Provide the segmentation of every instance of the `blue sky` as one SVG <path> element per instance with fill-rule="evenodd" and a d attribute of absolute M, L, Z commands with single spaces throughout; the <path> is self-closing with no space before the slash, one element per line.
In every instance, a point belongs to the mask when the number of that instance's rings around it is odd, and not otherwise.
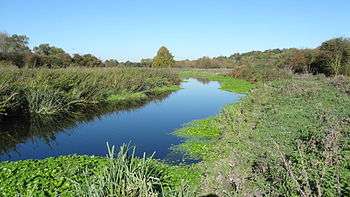
<path fill-rule="evenodd" d="M 229 55 L 235 52 L 243 52 L 253 50 L 263 50 L 273 48 L 281 48 L 296 47 L 303 48 L 316 47 L 324 40 L 338 36 L 350 36 L 350 0 L 344 0 L 253 0 L 186 0 L 146 0 L 69 0 L 0 0 L 0 31 L 4 31 L 10 34 L 24 34 L 30 37 L 30 45 L 35 46 L 41 43 L 48 43 L 62 48 L 71 53 L 92 53 L 103 59 L 110 58 L 115 58 L 122 61 L 129 60 L 137 61 L 141 58 L 153 57 L 160 46 L 165 45 L 170 49 L 177 59 L 196 58 L 206 55 L 210 56 Z"/>

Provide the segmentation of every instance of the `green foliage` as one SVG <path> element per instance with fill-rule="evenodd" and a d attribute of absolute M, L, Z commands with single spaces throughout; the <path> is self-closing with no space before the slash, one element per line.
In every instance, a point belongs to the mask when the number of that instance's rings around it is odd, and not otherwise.
<path fill-rule="evenodd" d="M 189 155 L 191 157 L 203 159 L 204 158 L 207 160 L 215 158 L 210 152 L 211 152 L 213 144 L 212 143 L 216 141 L 221 134 L 220 127 L 217 123 L 216 118 L 211 118 L 207 119 L 194 121 L 188 124 L 183 128 L 180 129 L 175 132 L 175 135 L 185 138 L 185 142 L 177 146 L 173 147 L 174 150 L 186 151 Z M 195 77 L 195 78 L 214 81 L 218 81 L 221 85 L 221 89 L 228 91 L 242 93 L 248 93 L 254 86 L 254 85 L 246 81 L 226 76 L 222 74 L 212 73 L 207 71 L 199 70 L 185 70 L 180 72 L 180 76 L 183 78 Z"/>
<path fill-rule="evenodd" d="M 53 114 L 77 112 L 90 106 L 113 100 L 119 100 L 127 95 L 133 95 L 132 98 L 138 99 L 141 94 L 143 98 L 147 95 L 162 94 L 159 88 L 172 87 L 178 84 L 179 80 L 174 72 L 167 70 L 115 68 L 98 69 L 57 69 L 53 70 L 47 69 L 40 69 L 36 70 L 30 69 L 0 69 L 1 76 L 0 81 L 0 102 L 3 113 L 7 113 L 14 109 L 10 106 L 19 106 L 18 109 L 27 110 L 34 114 Z M 28 106 L 22 103 L 23 100 L 27 102 Z"/>
<path fill-rule="evenodd" d="M 99 157 L 79 156 L 64 156 L 56 158 L 49 158 L 42 160 L 27 160 L 15 162 L 4 162 L 0 163 L 0 196 L 14 196 L 18 195 L 27 196 L 56 196 L 59 194 L 69 196 L 74 196 L 75 182 L 83 182 L 85 178 L 84 173 L 94 175 L 100 171 L 108 164 L 108 160 Z"/>
<path fill-rule="evenodd" d="M 117 154 L 113 147 L 109 148 L 109 153 L 107 158 L 89 156 L 64 156 L 56 158 L 49 158 L 42 160 L 28 160 L 16 162 L 6 162 L 0 163 L 0 195 L 5 196 L 97 196 L 166 196 L 193 196 L 195 191 L 188 187 L 198 183 L 200 174 L 192 171 L 191 167 L 181 166 L 172 166 L 158 162 L 150 157 L 136 158 L 134 155 L 134 149 L 130 149 L 126 146 L 122 146 Z"/>
<path fill-rule="evenodd" d="M 28 44 L 28 37 L 20 35 L 15 34 L 10 36 L 4 33 L 0 33 L 0 61 L 4 60 L 10 62 L 20 68 L 24 67 L 35 68 L 43 67 L 50 68 L 63 68 L 71 66 L 90 67 L 115 66 L 119 63 L 113 60 L 106 61 L 106 64 L 102 63 L 102 61 L 96 57 L 90 54 L 80 55 L 76 54 L 72 57 L 62 49 L 48 44 L 41 44 L 38 46 L 33 48 L 33 52 L 29 49 Z"/>
<path fill-rule="evenodd" d="M 268 65 L 258 65 L 254 66 L 244 66 L 234 70 L 232 73 L 228 74 L 230 76 L 237 78 L 243 79 L 249 81 L 253 83 L 260 82 L 264 82 L 274 80 L 283 79 L 287 79 L 293 77 L 293 73 L 290 71 L 285 69 L 281 69 L 277 67 Z"/>
<path fill-rule="evenodd" d="M 152 67 L 169 67 L 174 65 L 175 63 L 173 55 L 172 55 L 166 47 L 162 46 L 158 51 L 156 56 L 154 58 L 152 63 Z"/>
<path fill-rule="evenodd" d="M 176 130 L 174 134 L 179 137 L 186 138 L 184 142 L 172 148 L 175 150 L 185 151 L 190 157 L 202 159 L 205 158 L 210 155 L 207 151 L 211 152 L 212 146 L 211 142 L 218 139 L 221 134 L 215 119 L 210 117 L 209 119 L 199 120 L 194 121 L 188 124 L 183 128 Z"/>
<path fill-rule="evenodd" d="M 39 62 L 38 59 L 35 64 L 31 64 L 27 66 L 30 67 L 42 67 L 42 66 L 50 68 L 52 67 L 57 68 L 62 67 L 66 67 L 70 65 L 72 61 L 71 56 L 64 51 L 63 49 L 52 46 L 48 44 L 41 44 L 38 46 L 33 48 L 34 55 L 36 55 L 36 58 L 40 58 Z"/>
<path fill-rule="evenodd" d="M 151 67 L 152 65 L 153 59 L 141 59 L 140 64 L 142 65 L 140 66 L 147 67 Z"/>
<path fill-rule="evenodd" d="M 218 81 L 221 85 L 221 89 L 228 91 L 239 93 L 246 93 L 250 91 L 254 86 L 253 84 L 244 80 L 239 79 L 225 76 L 227 74 L 223 74 L 211 73 L 209 71 L 197 70 L 182 70 L 184 71 L 180 71 L 180 76 L 183 78 L 195 77 L 196 78 L 209 80 L 214 81 Z"/>
<path fill-rule="evenodd" d="M 91 54 L 87 54 L 83 55 L 82 56 L 78 54 L 74 54 L 72 60 L 72 66 L 90 67 L 101 67 L 103 66 L 102 61 L 98 59 L 98 58 Z M 110 63 L 115 63 L 115 60 L 114 62 L 108 61 L 110 67 Z"/>
<path fill-rule="evenodd" d="M 329 196 L 338 195 L 348 196 L 350 191 L 348 181 L 350 177 L 349 164 L 349 137 L 350 125 L 348 120 L 350 116 L 350 98 L 346 92 L 347 88 L 339 84 L 339 78 L 335 81 L 322 78 L 308 77 L 275 81 L 261 84 L 242 101 L 238 104 L 227 106 L 214 120 L 216 121 L 210 124 L 206 121 L 195 123 L 179 131 L 186 136 L 205 136 L 209 133 L 216 134 L 218 128 L 222 136 L 212 138 L 208 140 L 190 140 L 181 145 L 191 155 L 202 158 L 204 161 L 200 164 L 205 171 L 206 177 L 203 181 L 202 192 L 214 192 L 219 195 L 243 195 L 259 194 L 271 196 L 291 196 L 300 195 L 311 196 L 320 195 Z"/>
<path fill-rule="evenodd" d="M 0 53 L 25 53 L 30 52 L 30 50 L 28 46 L 28 42 L 29 38 L 27 36 L 23 35 L 19 35 L 15 34 L 11 35 L 11 36 L 5 33 L 1 32 L 0 33 Z"/>
<path fill-rule="evenodd" d="M 162 95 L 172 92 L 182 89 L 177 85 L 173 85 L 171 86 L 165 86 L 157 88 L 151 89 L 153 90 L 146 91 L 146 94 L 151 95 Z"/>
<path fill-rule="evenodd" d="M 106 67 L 116 67 L 120 64 L 119 63 L 116 59 L 108 59 L 110 60 L 106 60 L 104 63 Z"/>
<path fill-rule="evenodd" d="M 229 68 L 233 69 L 232 76 L 252 81 L 267 81 L 275 79 L 284 79 L 284 77 L 290 77 L 292 73 L 304 74 L 307 73 L 318 74 L 322 73 L 328 76 L 331 75 L 345 75 L 350 76 L 350 43 L 349 38 L 335 38 L 330 40 L 323 42 L 320 47 L 313 49 L 298 49 L 294 48 L 284 49 L 276 49 L 261 51 L 253 51 L 245 53 L 236 53 L 228 57 L 222 56 L 211 58 L 207 57 L 203 57 L 196 60 L 189 60 L 177 61 L 175 67 L 197 68 Z"/>
<path fill-rule="evenodd" d="M 336 38 L 323 42 L 319 48 L 319 49 L 324 57 L 325 61 L 323 62 L 324 66 L 328 66 L 331 68 L 332 74 L 336 75 L 341 74 L 345 75 L 349 74 L 350 66 L 350 39 L 348 38 Z"/>
<path fill-rule="evenodd" d="M 204 139 L 216 138 L 220 136 L 220 131 L 217 127 L 216 120 L 213 118 L 208 118 L 210 119 L 196 120 L 186 125 L 185 126 L 185 127 L 178 130 L 175 133 L 177 136 L 189 138 L 206 138 Z"/>

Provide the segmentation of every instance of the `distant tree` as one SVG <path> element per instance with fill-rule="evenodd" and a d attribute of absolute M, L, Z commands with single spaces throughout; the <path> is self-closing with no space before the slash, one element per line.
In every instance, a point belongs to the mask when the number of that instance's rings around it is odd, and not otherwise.
<path fill-rule="evenodd" d="M 3 62 L 7 62 L 8 64 L 12 64 L 18 67 L 18 68 L 22 68 L 25 64 L 25 59 L 24 61 L 25 54 L 21 53 L 17 53 L 11 52 L 13 53 L 0 53 L 0 61 Z"/>
<path fill-rule="evenodd" d="M 121 66 L 128 67 L 141 67 L 141 63 L 137 62 L 126 61 L 126 62 L 121 63 Z"/>
<path fill-rule="evenodd" d="M 106 67 L 116 67 L 120 64 L 119 63 L 116 59 L 108 59 L 110 60 L 106 60 L 104 63 Z"/>
<path fill-rule="evenodd" d="M 72 61 L 72 66 L 78 66 L 82 64 L 83 64 L 83 57 L 79 54 L 73 54 Z"/>
<path fill-rule="evenodd" d="M 141 59 L 141 63 L 140 61 L 142 67 L 151 67 L 153 62 L 153 59 L 149 58 L 145 59 Z"/>
<path fill-rule="evenodd" d="M 292 49 L 285 52 L 285 56 L 283 58 L 283 64 L 288 67 L 287 68 L 295 73 L 306 73 L 311 72 L 311 68 L 310 68 L 312 64 L 315 60 L 316 55 L 314 50 L 312 49 Z"/>
<path fill-rule="evenodd" d="M 98 58 L 95 56 L 91 54 L 86 54 L 82 56 L 83 58 L 84 66 L 89 67 L 102 67 L 103 65 L 102 61 Z"/>
<path fill-rule="evenodd" d="M 25 63 L 28 68 L 37 68 L 41 67 L 45 65 L 45 62 L 44 62 L 42 57 L 40 55 L 33 53 L 28 53 L 27 55 L 26 53 L 25 59 Z"/>
<path fill-rule="evenodd" d="M 158 51 L 157 54 L 154 58 L 152 63 L 152 67 L 169 67 L 174 65 L 175 63 L 174 57 L 169 51 L 166 47 L 162 46 Z"/>
<path fill-rule="evenodd" d="M 85 55 L 74 54 L 72 60 L 74 66 L 89 67 L 100 67 L 104 66 L 104 65 L 100 59 L 91 54 L 83 54 Z"/>
<path fill-rule="evenodd" d="M 0 53 L 26 53 L 30 52 L 28 45 L 29 38 L 27 36 L 23 35 L 19 35 L 15 34 L 10 36 L 8 34 L 1 32 L 0 33 Z"/>
<path fill-rule="evenodd" d="M 326 60 L 323 62 L 324 66 L 328 66 L 331 68 L 332 74 L 336 75 L 341 74 L 349 74 L 350 60 L 350 39 L 348 38 L 335 38 L 330 40 L 323 42 L 319 48 L 319 49 L 324 57 L 322 58 Z"/>
<path fill-rule="evenodd" d="M 34 50 L 34 54 L 38 55 L 41 59 L 44 65 L 50 68 L 53 67 L 65 67 L 70 66 L 71 62 L 72 64 L 72 60 L 71 56 L 62 49 L 54 46 L 50 46 L 49 44 L 40 44 L 39 46 L 35 47 L 34 46 L 33 52 Z"/>
<path fill-rule="evenodd" d="M 35 47 L 34 48 L 34 53 L 35 53 L 39 55 L 48 55 L 48 56 L 60 54 L 64 54 L 66 52 L 63 49 L 52 46 L 51 46 L 48 44 L 40 44 L 39 46 Z"/>
<path fill-rule="evenodd" d="M 20 68 L 24 66 L 25 64 L 25 55 L 31 52 L 28 46 L 28 37 L 27 37 L 23 35 L 19 35 L 15 34 L 10 36 L 6 33 L 0 32 L 0 61 L 7 62 L 16 66 Z"/>
<path fill-rule="evenodd" d="M 2 32 L 0 32 L 0 53 L 4 53 L 6 50 L 8 35 L 6 33 Z"/>
<path fill-rule="evenodd" d="M 212 68 L 216 67 L 215 63 L 214 62 L 210 57 L 206 56 L 203 57 L 198 59 L 197 62 L 198 66 L 196 67 L 207 68 Z"/>

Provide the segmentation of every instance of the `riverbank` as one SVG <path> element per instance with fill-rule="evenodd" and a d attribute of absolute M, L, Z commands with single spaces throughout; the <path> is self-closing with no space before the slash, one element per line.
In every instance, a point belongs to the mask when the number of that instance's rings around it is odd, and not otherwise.
<path fill-rule="evenodd" d="M 28 185 L 34 185 L 27 195 L 34 194 L 36 195 L 43 194 L 43 191 L 53 194 L 60 194 L 69 195 L 73 193 L 78 192 L 75 187 L 84 187 L 85 181 L 81 177 L 86 168 L 96 173 L 90 173 L 90 179 L 98 179 L 98 175 L 105 172 L 108 165 L 105 164 L 108 159 L 99 157 L 79 156 L 63 156 L 56 158 L 51 158 L 40 160 L 29 160 L 14 162 L 3 162 L 0 166 L 1 177 L 5 178 L 0 187 L 0 188 L 5 194 L 13 195 L 17 192 L 22 193 L 26 193 L 28 189 Z M 163 191 L 158 188 L 156 192 L 163 194 L 166 192 L 167 196 L 174 193 L 174 196 L 178 192 L 184 192 L 191 196 L 196 189 L 200 179 L 200 173 L 195 165 L 186 166 L 165 164 L 159 161 L 152 159 L 148 159 L 152 161 L 152 169 L 156 170 L 160 174 L 152 174 L 153 177 L 158 179 L 162 178 L 161 185 L 165 187 Z M 168 92 L 168 87 L 154 89 L 159 93 Z M 53 177 L 52 171 L 58 173 L 57 177 Z M 13 184 L 22 186 L 15 189 L 14 190 Z M 147 167 L 142 164 L 136 168 L 143 168 Z M 42 174 L 43 169 L 47 169 L 47 174 Z M 129 99 L 124 99 L 117 98 L 121 101 L 129 101 Z M 37 168 L 39 171 L 31 170 L 31 168 Z M 81 160 L 82 165 L 76 165 Z M 202 83 L 196 81 L 197 85 Z M 217 87 L 217 82 L 213 84 Z M 175 90 L 178 86 L 173 86 Z M 127 163 L 132 162 L 127 159 Z M 127 173 L 127 171 L 119 173 Z M 151 184 L 153 180 L 149 180 Z M 41 178 L 35 178 L 39 176 Z M 97 187 L 99 185 L 93 185 Z M 147 176 L 147 174 L 142 175 Z M 54 183 L 59 182 L 59 184 Z"/>
<path fill-rule="evenodd" d="M 88 182 L 90 186 L 98 188 L 98 183 L 105 183 L 105 178 L 102 182 L 99 174 L 106 174 L 120 173 L 131 183 L 134 177 L 125 174 L 132 169 L 143 177 L 149 177 L 143 180 L 152 186 L 152 192 L 167 196 L 175 196 L 183 191 L 185 197 L 203 194 L 216 194 L 220 196 L 227 196 L 266 195 L 270 196 L 317 195 L 349 195 L 349 175 L 350 158 L 349 154 L 350 108 L 349 85 L 347 78 L 328 78 L 317 76 L 295 76 L 291 79 L 277 80 L 253 85 L 247 82 L 211 73 L 195 73 L 188 70 L 180 74 L 183 78 L 189 76 L 220 81 L 224 90 L 243 93 L 247 93 L 240 103 L 227 106 L 216 116 L 203 120 L 196 120 L 180 130 L 175 134 L 188 139 L 179 147 L 192 157 L 202 159 L 200 163 L 187 166 L 170 166 L 151 159 L 150 163 L 144 162 L 139 165 L 134 165 L 133 158 L 124 160 L 128 167 L 124 166 L 121 170 L 109 170 L 102 166 L 116 166 L 107 164 L 109 159 L 101 158 L 80 156 L 52 158 L 36 161 L 5 162 L 0 164 L 0 193 L 7 191 L 13 194 L 33 188 L 33 192 L 39 194 L 46 194 L 76 191 L 77 187 L 82 189 Z M 86 169 L 93 170 L 88 176 L 94 180 L 90 182 L 80 178 Z M 133 185 L 127 185 L 118 191 L 124 192 Z M 160 190 L 158 185 L 166 185 L 168 189 Z M 139 169 L 153 169 L 151 174 Z M 142 192 L 149 192 L 150 188 L 143 187 Z M 60 186 L 69 184 L 66 189 Z M 34 165 L 39 171 L 34 171 Z"/>
<path fill-rule="evenodd" d="M 184 128 L 177 131 L 176 134 L 187 139 L 180 147 L 194 157 L 203 160 L 198 166 L 203 173 L 200 189 L 202 194 L 214 193 L 220 196 L 237 196 L 256 195 L 281 196 L 303 196 L 318 195 L 331 196 L 337 194 L 341 196 L 349 195 L 350 163 L 349 143 L 350 119 L 350 103 L 348 79 L 343 77 L 333 78 L 327 78 L 319 76 L 295 76 L 291 79 L 279 80 L 258 84 L 240 103 L 228 106 L 217 116 L 204 120 L 195 121 Z"/>
<path fill-rule="evenodd" d="M 127 68 L 90 68 L 48 69 L 10 69 L 2 68 L 0 72 L 1 77 L 0 82 L 0 117 L 5 118 L 9 116 L 16 116 L 28 113 L 34 115 L 53 115 L 78 113 L 92 106 L 99 104 L 107 104 L 110 102 L 123 104 L 129 102 L 138 102 L 146 100 L 150 97 L 158 96 L 176 90 L 180 80 L 176 74 L 168 69 L 149 69 Z"/>

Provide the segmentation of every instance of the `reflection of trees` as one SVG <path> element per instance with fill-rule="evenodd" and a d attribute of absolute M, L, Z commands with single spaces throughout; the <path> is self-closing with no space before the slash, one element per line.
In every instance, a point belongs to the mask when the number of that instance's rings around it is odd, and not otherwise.
<path fill-rule="evenodd" d="M 12 151 L 16 151 L 16 146 L 31 139 L 35 140 L 39 139 L 48 144 L 54 143 L 57 133 L 64 132 L 66 129 L 73 128 L 79 124 L 89 122 L 101 118 L 102 116 L 117 112 L 133 111 L 147 104 L 152 101 L 158 102 L 166 98 L 170 94 L 165 94 L 161 96 L 150 96 L 150 99 L 142 102 L 132 102 L 121 104 L 98 105 L 84 110 L 78 113 L 70 114 L 65 114 L 53 116 L 30 116 L 12 117 L 2 121 L 0 125 L 0 155 L 6 154 Z"/>
<path fill-rule="evenodd" d="M 205 78 L 201 78 L 200 77 L 196 78 L 196 79 L 203 84 L 208 84 L 210 81 L 211 83 L 211 81 Z"/>

